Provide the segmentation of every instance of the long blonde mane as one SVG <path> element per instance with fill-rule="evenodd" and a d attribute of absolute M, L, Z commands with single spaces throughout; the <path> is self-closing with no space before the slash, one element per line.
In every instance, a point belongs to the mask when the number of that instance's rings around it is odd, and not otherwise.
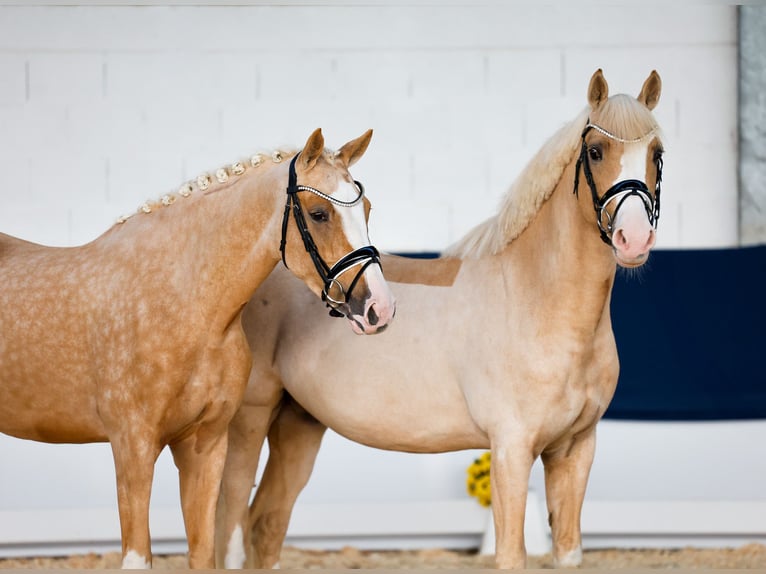
<path fill-rule="evenodd" d="M 461 258 L 475 258 L 499 252 L 510 242 L 521 234 L 556 187 L 564 171 L 579 149 L 581 133 L 586 123 L 590 108 L 588 107 L 574 120 L 560 128 L 541 148 L 530 161 L 512 184 L 502 200 L 497 213 L 475 227 L 462 238 L 445 250 L 445 255 L 454 256 Z"/>
<path fill-rule="evenodd" d="M 502 200 L 498 213 L 476 226 L 461 239 L 446 249 L 444 255 L 462 258 L 476 258 L 497 253 L 522 233 L 557 186 L 565 169 L 578 153 L 581 143 L 581 135 L 592 111 L 588 105 L 575 119 L 558 130 L 533 157 L 513 183 Z M 618 94 L 608 99 L 599 110 L 599 125 L 621 138 L 641 137 L 658 128 L 651 112 L 634 98 L 623 94 Z"/>

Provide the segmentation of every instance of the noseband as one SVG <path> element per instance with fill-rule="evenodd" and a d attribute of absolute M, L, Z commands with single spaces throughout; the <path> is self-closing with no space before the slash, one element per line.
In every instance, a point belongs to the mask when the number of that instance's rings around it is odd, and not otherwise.
<path fill-rule="evenodd" d="M 304 245 L 323 283 L 322 299 L 330 309 L 330 315 L 337 318 L 345 315 L 337 309 L 348 302 L 354 288 L 367 267 L 374 263 L 380 265 L 379 251 L 373 246 L 369 245 L 358 248 L 342 257 L 331 268 L 321 257 L 308 228 L 298 196 L 299 191 L 308 191 L 336 205 L 343 207 L 350 207 L 360 202 L 364 195 L 364 188 L 360 182 L 354 181 L 360 193 L 353 201 L 343 201 L 332 197 L 312 187 L 297 184 L 297 177 L 294 164 L 301 153 L 297 153 L 290 162 L 288 180 L 287 197 L 282 224 L 282 233 L 280 248 L 283 264 L 287 267 L 285 256 L 286 234 L 291 210 Z M 347 291 L 343 289 L 338 277 L 354 266 L 360 266 Z M 344 300 L 340 301 L 330 296 L 329 291 L 334 285 Z"/>
<path fill-rule="evenodd" d="M 638 196 L 642 201 L 650 224 L 656 229 L 660 213 L 660 196 L 663 161 L 660 156 L 655 160 L 656 170 L 656 181 L 654 195 L 650 194 L 645 182 L 633 179 L 619 181 L 606 191 L 603 196 L 599 197 L 590 167 L 585 138 L 587 133 L 593 129 L 606 136 L 622 143 L 637 143 L 655 131 L 653 130 L 640 138 L 628 140 L 617 137 L 599 126 L 592 124 L 588 121 L 581 135 L 581 151 L 577 161 L 573 194 L 578 195 L 580 167 L 581 165 L 591 193 L 601 238 L 607 245 L 612 246 L 613 224 L 617 217 L 617 213 L 627 199 L 632 196 Z M 611 202 L 615 202 L 615 207 L 610 216 L 607 208 Z"/>

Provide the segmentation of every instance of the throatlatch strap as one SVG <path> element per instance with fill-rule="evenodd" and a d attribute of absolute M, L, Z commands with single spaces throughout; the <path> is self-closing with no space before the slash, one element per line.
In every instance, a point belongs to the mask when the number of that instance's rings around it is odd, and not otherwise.
<path fill-rule="evenodd" d="M 288 192 L 282 223 L 282 231 L 280 245 L 280 249 L 282 261 L 285 267 L 289 269 L 289 268 L 286 262 L 285 252 L 286 242 L 286 236 L 289 216 L 291 204 L 291 196 Z"/>

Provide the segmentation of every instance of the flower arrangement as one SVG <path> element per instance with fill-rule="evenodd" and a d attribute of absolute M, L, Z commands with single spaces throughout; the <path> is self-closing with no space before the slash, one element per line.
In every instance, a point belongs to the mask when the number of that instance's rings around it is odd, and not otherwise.
<path fill-rule="evenodd" d="M 491 453 L 487 451 L 474 461 L 467 469 L 467 477 L 466 484 L 469 495 L 476 497 L 479 503 L 485 507 L 489 507 L 491 503 L 491 496 L 490 473 Z"/>

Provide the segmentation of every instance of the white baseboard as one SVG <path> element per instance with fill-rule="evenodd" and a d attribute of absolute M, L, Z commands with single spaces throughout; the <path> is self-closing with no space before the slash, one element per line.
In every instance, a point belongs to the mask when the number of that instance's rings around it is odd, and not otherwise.
<path fill-rule="evenodd" d="M 117 509 L 99 508 L 95 509 L 62 509 L 8 510 L 0 512 L 0 557 L 41 556 L 60 556 L 73 554 L 98 553 L 121 550 L 119 519 Z M 180 510 L 152 509 L 151 520 L 152 549 L 155 554 L 186 552 L 186 539 Z"/>
<path fill-rule="evenodd" d="M 414 548 L 435 547 L 434 541 L 442 540 L 452 542 L 448 547 L 467 548 L 477 548 L 490 516 L 488 510 L 478 505 L 475 501 L 466 499 L 434 502 L 341 504 L 331 503 L 296 506 L 288 531 L 286 543 L 297 546 L 320 548 L 338 548 L 348 545 L 370 548 Z"/>
<path fill-rule="evenodd" d="M 766 543 L 766 501 L 585 501 L 582 516 L 582 529 L 585 548 L 630 547 L 735 547 L 751 542 Z"/>
<path fill-rule="evenodd" d="M 494 541 L 484 536 L 491 519 L 490 513 L 471 499 L 432 502 L 398 503 L 297 504 L 288 533 L 286 544 L 305 548 L 332 549 L 353 546 L 363 549 L 482 548 L 486 553 L 494 550 Z M 766 543 L 766 501 L 585 501 L 582 520 L 584 548 L 623 547 L 734 547 L 750 542 Z M 65 510 L 0 511 L 0 556 L 46 556 L 120 550 L 119 525 L 116 509 L 79 509 Z M 153 549 L 156 554 L 186 552 L 186 544 L 180 509 L 153 509 L 151 519 Z M 528 502 L 525 533 L 529 555 L 546 553 L 550 545 L 544 501 L 532 491 Z"/>

